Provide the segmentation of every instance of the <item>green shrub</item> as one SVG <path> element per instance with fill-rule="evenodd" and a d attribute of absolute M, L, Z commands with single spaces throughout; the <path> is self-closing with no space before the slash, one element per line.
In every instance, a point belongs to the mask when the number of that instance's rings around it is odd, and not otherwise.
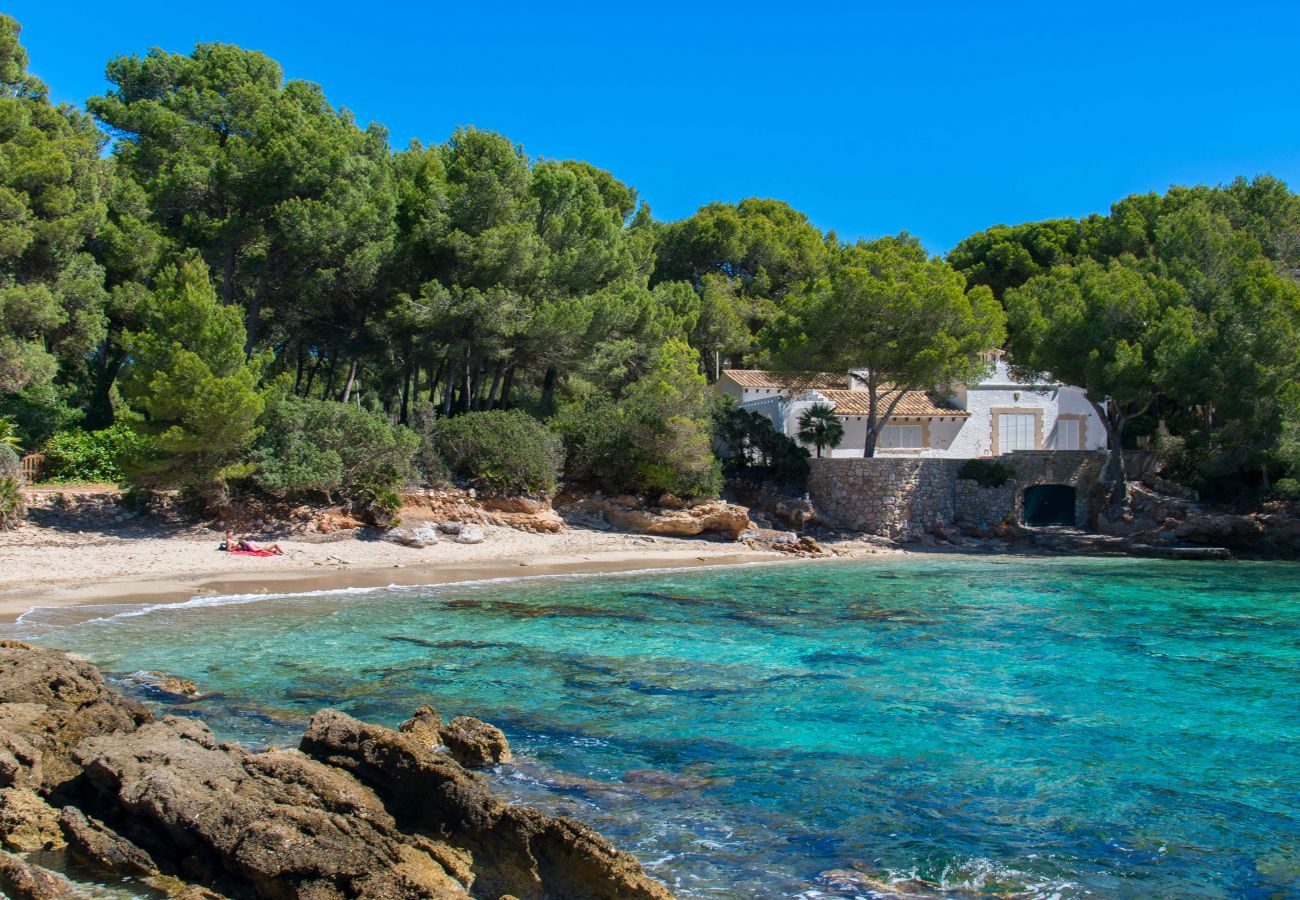
<path fill-rule="evenodd" d="M 21 493 L 20 458 L 9 444 L 0 443 L 0 530 L 7 530 L 16 526 L 26 512 Z"/>
<path fill-rule="evenodd" d="M 18 432 L 18 426 L 12 416 L 0 415 L 0 446 L 5 446 L 17 451 L 20 447 L 20 438 Z"/>
<path fill-rule="evenodd" d="M 21 466 L 21 460 L 14 448 L 4 444 L 0 444 L 0 477 L 12 478 L 16 480 L 20 478 Z"/>
<path fill-rule="evenodd" d="M 622 425 L 621 413 L 616 402 L 608 396 L 599 395 L 570 402 L 561 407 L 549 424 L 563 440 L 565 455 L 564 475 L 566 483 L 597 486 L 613 494 L 634 493 L 637 481 L 635 451 L 629 432 Z"/>
<path fill-rule="evenodd" d="M 433 431 L 433 442 L 439 455 L 455 474 L 491 491 L 505 493 L 553 493 L 557 487 L 564 459 L 564 448 L 560 438 L 539 421 L 519 410 L 468 413 L 438 422 Z"/>
<path fill-rule="evenodd" d="M 0 530 L 7 530 L 16 526 L 23 517 L 25 510 L 18 477 L 0 476 Z"/>
<path fill-rule="evenodd" d="M 965 462 L 958 472 L 958 478 L 973 480 L 985 487 L 995 488 L 1000 487 L 1015 477 L 1016 473 L 1015 469 L 1008 465 L 988 460 L 972 459 Z"/>
<path fill-rule="evenodd" d="M 810 471 L 810 454 L 806 447 L 776 429 L 769 418 L 758 413 L 741 409 L 731 401 L 719 405 L 714 414 L 713 423 L 714 433 L 723 461 L 724 471 L 730 476 L 755 477 L 772 480 L 779 484 L 801 490 L 805 487 Z"/>
<path fill-rule="evenodd" d="M 123 465 L 140 448 L 141 440 L 137 432 L 128 425 L 120 423 L 101 430 L 92 432 L 79 431 L 65 431 L 55 434 L 44 447 L 46 478 L 52 481 L 118 483 L 124 479 Z"/>
<path fill-rule="evenodd" d="M 1300 499 L 1300 479 L 1288 477 L 1280 479 L 1274 484 L 1274 489 L 1276 493 L 1287 498 Z"/>
<path fill-rule="evenodd" d="M 200 497 L 208 507 L 220 507 L 228 501 L 228 481 L 251 474 L 245 459 L 258 434 L 257 422 L 265 410 L 265 398 L 257 387 L 270 358 L 270 352 L 249 357 L 245 352 L 246 334 L 242 309 L 221 303 L 209 280 L 207 265 L 194 258 L 180 266 L 167 268 L 156 278 L 156 288 L 138 307 L 139 330 L 123 334 L 123 346 L 129 356 L 120 381 L 123 396 L 141 418 L 142 447 L 125 468 L 132 486 L 146 489 L 179 488 Z"/>
<path fill-rule="evenodd" d="M 651 368 L 629 385 L 618 399 L 602 394 L 576 400 L 560 410 L 551 424 L 562 435 L 569 458 L 568 475 L 576 481 L 593 482 L 612 494 L 637 494 L 654 499 L 666 493 L 685 499 L 717 496 L 721 487 L 721 465 L 713 453 L 710 415 L 717 398 L 698 371 L 698 353 L 676 339 L 661 346 Z"/>
<path fill-rule="evenodd" d="M 280 497 L 300 497 L 317 493 L 332 497 L 336 492 L 349 499 L 357 497 L 364 490 L 397 489 L 412 476 L 411 461 L 419 440 L 413 431 L 390 423 L 383 414 L 339 402 L 288 397 L 272 405 L 262 419 L 262 433 L 251 455 L 254 481 L 267 492 Z"/>
<path fill-rule="evenodd" d="M 450 480 L 451 475 L 449 467 L 439 452 L 436 441 L 436 434 L 438 415 L 436 407 L 428 401 L 424 401 L 414 406 L 412 418 L 414 429 L 419 439 L 413 460 L 414 467 L 425 484 L 443 484 Z"/>

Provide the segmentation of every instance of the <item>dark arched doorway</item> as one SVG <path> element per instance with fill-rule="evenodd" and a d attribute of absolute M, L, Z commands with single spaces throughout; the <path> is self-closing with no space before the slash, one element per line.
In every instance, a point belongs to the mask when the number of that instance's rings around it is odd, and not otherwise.
<path fill-rule="evenodd" d="M 1057 484 L 1046 484 L 1027 487 L 1024 493 L 1023 522 L 1027 526 L 1075 525 L 1076 490 L 1073 486 Z"/>

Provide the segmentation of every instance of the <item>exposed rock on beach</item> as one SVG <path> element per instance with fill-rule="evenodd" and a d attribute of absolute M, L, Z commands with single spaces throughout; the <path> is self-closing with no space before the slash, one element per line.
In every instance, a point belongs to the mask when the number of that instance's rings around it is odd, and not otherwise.
<path fill-rule="evenodd" d="M 508 804 L 458 760 L 485 767 L 509 761 L 510 751 L 499 729 L 464 716 L 444 725 L 432 707 L 423 707 L 397 732 L 329 709 L 314 716 L 298 749 L 253 752 L 236 744 L 219 743 L 202 721 L 178 717 L 156 718 L 148 709 L 108 688 L 92 665 L 56 652 L 6 640 L 0 648 L 0 839 L 16 851 L 67 846 L 66 854 L 106 879 L 137 878 L 172 896 L 250 898 L 452 898 L 668 898 L 668 890 L 645 875 L 639 863 L 579 822 Z M 15 898 L 69 897 L 65 878 L 9 853 L 0 853 L 0 892 Z"/>

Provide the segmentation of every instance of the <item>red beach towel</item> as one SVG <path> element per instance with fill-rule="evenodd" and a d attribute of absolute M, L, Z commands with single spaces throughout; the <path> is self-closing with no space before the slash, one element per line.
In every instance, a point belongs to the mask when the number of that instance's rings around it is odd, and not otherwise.
<path fill-rule="evenodd" d="M 270 550 L 248 550 L 238 549 L 240 550 L 227 551 L 233 555 L 259 557 L 270 557 L 278 554 Z"/>

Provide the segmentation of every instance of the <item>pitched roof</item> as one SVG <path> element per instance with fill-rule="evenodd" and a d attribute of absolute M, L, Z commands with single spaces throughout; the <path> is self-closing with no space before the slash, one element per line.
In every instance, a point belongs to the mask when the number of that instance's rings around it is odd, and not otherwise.
<path fill-rule="evenodd" d="M 726 369 L 722 374 L 744 388 L 765 388 L 802 390 L 811 389 L 823 390 L 830 389 L 846 390 L 848 386 L 848 374 L 841 375 L 834 373 L 806 373 L 798 374 L 776 373 L 768 370 Z"/>
<path fill-rule="evenodd" d="M 893 412 L 892 417 L 929 417 L 944 416 L 969 417 L 970 413 L 941 398 L 924 391 L 909 391 L 904 393 Z M 820 393 L 833 403 L 837 415 L 869 415 L 869 399 L 866 391 L 855 390 L 818 389 Z"/>

